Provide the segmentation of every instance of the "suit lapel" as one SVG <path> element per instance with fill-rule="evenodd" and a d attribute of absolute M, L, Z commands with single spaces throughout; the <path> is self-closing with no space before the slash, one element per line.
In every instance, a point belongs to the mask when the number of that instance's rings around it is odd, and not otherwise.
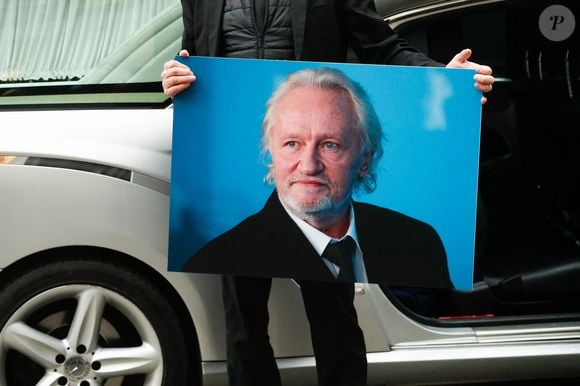
<path fill-rule="evenodd" d="M 267 202 L 261 214 L 265 215 L 272 226 L 278 228 L 278 238 L 277 243 L 280 247 L 280 251 L 277 253 L 279 258 L 292 262 L 293 270 L 300 270 L 295 278 L 299 279 L 320 280 L 335 280 L 330 271 L 326 266 L 321 258 L 299 228 L 289 216 L 280 202 L 276 191 L 274 191 Z"/>
<path fill-rule="evenodd" d="M 355 214 L 355 223 L 358 240 L 362 251 L 365 268 L 369 282 L 376 282 L 376 274 L 384 271 L 386 263 L 381 258 L 382 255 L 381 250 L 388 241 L 384 236 L 384 230 L 379 228 L 378 224 L 371 223 L 371 221 L 360 208 L 355 201 L 353 203 Z M 378 240 L 383 240 L 380 243 L 376 242 Z"/>
<path fill-rule="evenodd" d="M 305 27 L 307 6 L 308 0 L 292 0 L 290 4 L 292 23 L 293 36 L 295 49 L 295 54 L 296 60 L 300 60 L 302 56 L 303 45 L 304 41 Z"/>
<path fill-rule="evenodd" d="M 209 56 L 219 56 L 219 38 L 221 35 L 221 24 L 223 15 L 223 11 L 225 0 L 206 0 L 207 8 L 206 7 L 207 13 L 205 20 L 208 22 L 207 32 L 208 46 L 208 51 Z"/>

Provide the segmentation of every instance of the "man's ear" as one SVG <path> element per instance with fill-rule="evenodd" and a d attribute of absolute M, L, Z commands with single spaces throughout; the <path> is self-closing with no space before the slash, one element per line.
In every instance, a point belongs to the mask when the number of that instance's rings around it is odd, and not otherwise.
<path fill-rule="evenodd" d="M 359 171 L 359 176 L 361 179 L 365 177 L 368 173 L 370 163 L 372 158 L 372 154 L 365 154 L 364 156 L 363 154 L 363 158 Z"/>

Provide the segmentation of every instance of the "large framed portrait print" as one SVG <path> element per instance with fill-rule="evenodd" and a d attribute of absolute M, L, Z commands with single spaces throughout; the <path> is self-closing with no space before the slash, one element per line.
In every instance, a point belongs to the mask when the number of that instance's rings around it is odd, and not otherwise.
<path fill-rule="evenodd" d="M 272 156 L 269 146 L 271 131 L 268 119 L 282 122 L 282 105 L 291 103 L 282 95 L 268 111 L 268 102 L 293 74 L 305 72 L 339 74 L 360 93 L 367 116 L 381 131 L 381 155 L 372 161 L 374 180 L 371 189 L 356 188 L 348 198 L 363 274 L 356 281 L 407 286 L 438 286 L 448 280 L 455 289 L 471 289 L 473 277 L 481 109 L 480 94 L 473 86 L 474 71 L 440 68 L 192 57 L 181 58 L 197 76 L 193 85 L 175 98 L 170 210 L 169 270 L 206 273 L 330 280 L 311 246 L 312 241 L 288 214 L 293 212 L 282 193 L 281 179 L 271 178 L 272 164 L 286 162 Z M 350 104 L 342 108 L 331 99 L 319 105 L 321 109 L 334 108 L 328 112 L 328 130 L 344 125 L 352 114 Z M 296 98 L 296 114 L 300 117 L 319 103 L 305 96 Z M 319 151 L 336 151 L 333 141 L 321 141 Z M 328 161 L 323 167 L 340 173 L 338 161 Z M 303 143 L 298 139 L 284 144 L 293 149 Z M 294 122 L 291 114 L 284 118 L 286 127 Z M 332 172 L 320 178 L 333 184 Z M 302 130 L 301 120 L 296 120 L 296 132 Z M 274 165 L 279 178 L 282 166 Z"/>

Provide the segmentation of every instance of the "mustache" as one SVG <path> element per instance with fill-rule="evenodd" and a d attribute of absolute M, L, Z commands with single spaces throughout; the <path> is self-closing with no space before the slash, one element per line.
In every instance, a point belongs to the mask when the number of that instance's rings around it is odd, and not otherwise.
<path fill-rule="evenodd" d="M 327 178 L 322 176 L 307 176 L 299 175 L 297 176 L 293 176 L 288 180 L 288 184 L 291 185 L 298 182 L 307 183 L 314 183 L 321 184 L 327 186 L 331 185 L 331 181 Z"/>

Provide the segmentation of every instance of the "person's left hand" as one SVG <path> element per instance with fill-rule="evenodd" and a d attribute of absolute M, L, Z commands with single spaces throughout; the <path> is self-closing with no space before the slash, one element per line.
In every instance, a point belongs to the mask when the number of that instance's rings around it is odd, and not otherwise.
<path fill-rule="evenodd" d="M 473 62 L 467 60 L 471 57 L 472 53 L 471 49 L 465 49 L 453 57 L 451 61 L 447 64 L 446 68 L 464 68 L 476 70 L 476 74 L 474 77 L 476 88 L 484 93 L 491 92 L 495 79 L 492 74 L 493 72 L 491 67 Z M 480 102 L 485 105 L 487 98 L 483 95 Z"/>

